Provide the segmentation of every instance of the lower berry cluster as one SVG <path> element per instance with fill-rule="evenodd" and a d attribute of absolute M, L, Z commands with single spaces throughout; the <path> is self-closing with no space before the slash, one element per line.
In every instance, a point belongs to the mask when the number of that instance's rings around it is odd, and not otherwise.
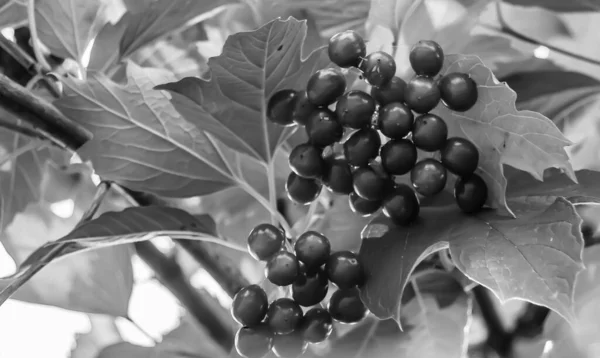
<path fill-rule="evenodd" d="M 236 334 L 235 345 L 239 354 L 247 358 L 256 358 L 265 357 L 271 350 L 280 358 L 291 358 L 300 357 L 306 350 L 309 343 L 317 343 L 325 341 L 331 335 L 334 320 L 344 323 L 355 323 L 361 321 L 367 314 L 367 309 L 360 299 L 358 288 L 364 282 L 364 274 L 358 257 L 350 251 L 332 252 L 329 240 L 323 235 L 314 231 L 308 231 L 299 236 L 295 242 L 292 253 L 286 250 L 284 233 L 278 228 L 270 224 L 260 224 L 251 231 L 248 238 L 248 250 L 255 259 L 266 262 L 266 278 L 272 283 L 278 286 L 287 286 L 291 288 L 291 297 L 279 298 L 269 303 L 267 293 L 258 285 L 250 285 L 241 289 L 234 297 L 231 309 L 232 316 L 242 326 Z M 328 294 L 330 281 L 338 288 L 330 297 L 326 309 L 322 303 Z"/>

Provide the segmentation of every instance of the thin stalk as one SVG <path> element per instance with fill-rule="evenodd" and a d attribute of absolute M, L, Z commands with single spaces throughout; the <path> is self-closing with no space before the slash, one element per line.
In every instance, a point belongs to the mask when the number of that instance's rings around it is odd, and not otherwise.
<path fill-rule="evenodd" d="M 37 30 L 35 16 L 35 0 L 29 0 L 28 3 L 27 10 L 32 46 L 37 62 L 45 69 L 49 71 L 51 67 L 47 61 L 41 51 L 40 46 L 40 41 L 37 34 Z"/>

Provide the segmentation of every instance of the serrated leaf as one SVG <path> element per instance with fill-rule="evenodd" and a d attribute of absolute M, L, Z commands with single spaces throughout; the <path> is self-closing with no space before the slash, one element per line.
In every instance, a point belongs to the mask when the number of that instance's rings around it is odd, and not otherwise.
<path fill-rule="evenodd" d="M 479 98 L 476 104 L 466 112 L 453 112 L 441 104 L 432 112 L 438 115 L 446 121 L 449 129 L 449 136 L 465 137 L 474 143 L 480 154 L 478 173 L 482 176 L 488 187 L 488 204 L 503 214 L 513 214 L 507 203 L 505 194 L 507 185 L 503 165 L 507 165 L 530 173 L 541 180 L 545 169 L 554 167 L 564 170 L 571 179 L 576 180 L 565 148 L 571 144 L 551 120 L 538 113 L 529 111 L 518 111 L 515 107 L 516 93 L 504 84 L 498 82 L 491 71 L 482 64 L 480 59 L 475 56 L 449 55 L 446 59 L 441 74 L 456 72 L 468 73 L 478 85 Z"/>
<path fill-rule="evenodd" d="M 65 82 L 65 95 L 55 103 L 66 115 L 92 132 L 94 138 L 82 146 L 78 152 L 81 156 L 92 161 L 97 174 L 104 179 L 117 182 L 131 189 L 170 197 L 186 197 L 216 192 L 235 185 L 236 181 L 212 140 L 176 112 L 165 93 L 152 89 L 165 79 L 162 72 L 142 68 L 129 61 L 127 68 L 128 85 L 118 85 L 100 73 L 84 81 L 72 79 Z"/>
<path fill-rule="evenodd" d="M 27 7 L 24 1 L 18 0 L 0 0 L 0 28 L 13 27 L 17 27 L 26 23 L 27 21 Z"/>
<path fill-rule="evenodd" d="M 158 87 L 171 91 L 173 105 L 183 116 L 203 130 L 212 134 L 232 148 L 266 162 L 270 162 L 276 149 L 293 130 L 270 123 L 266 117 L 266 103 L 276 91 L 288 88 L 299 89 L 306 85 L 308 78 L 313 72 L 330 64 L 325 48 L 318 49 L 306 59 L 302 59 L 301 49 L 306 33 L 306 23 L 292 18 L 284 21 L 277 19 L 252 32 L 240 33 L 229 37 L 223 49 L 222 55 L 209 59 L 210 80 L 206 81 L 198 78 L 186 78 L 178 82 L 166 84 Z"/>
<path fill-rule="evenodd" d="M 510 176 L 510 185 L 506 194 L 513 200 L 518 200 L 522 201 L 535 200 L 540 202 L 544 201 L 550 203 L 554 201 L 557 197 L 564 197 L 575 204 L 589 202 L 594 203 L 600 199 L 600 171 L 585 170 L 577 171 L 576 175 L 578 183 L 574 183 L 568 176 L 555 169 L 546 170 L 542 183 L 531 175 L 527 173 L 519 171 Z"/>
<path fill-rule="evenodd" d="M 555 0 L 504 0 L 505 2 L 521 6 L 530 6 L 546 8 L 546 9 L 559 12 L 577 12 L 600 11 L 600 1 L 596 0 L 575 0 L 571 1 Z"/>

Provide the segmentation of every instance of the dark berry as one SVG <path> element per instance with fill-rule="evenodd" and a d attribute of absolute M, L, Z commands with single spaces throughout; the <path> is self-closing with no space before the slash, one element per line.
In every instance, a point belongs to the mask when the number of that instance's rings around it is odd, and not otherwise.
<path fill-rule="evenodd" d="M 323 178 L 323 184 L 334 193 L 339 194 L 348 194 L 353 191 L 352 178 L 352 171 L 347 161 L 340 159 L 335 159 L 327 161 L 326 169 Z"/>
<path fill-rule="evenodd" d="M 323 174 L 325 170 L 326 164 L 322 156 L 322 150 L 309 143 L 305 143 L 297 146 L 292 150 L 289 156 L 289 164 L 291 169 L 298 175 L 305 178 L 320 178 Z"/>
<path fill-rule="evenodd" d="M 306 91 L 299 91 L 297 95 L 294 103 L 294 107 L 292 113 L 292 118 L 294 122 L 300 125 L 306 125 L 307 122 L 311 114 L 317 110 L 318 110 L 318 106 L 316 106 L 309 101 L 307 95 Z"/>
<path fill-rule="evenodd" d="M 273 225 L 266 223 L 256 226 L 250 233 L 248 237 L 248 252 L 257 260 L 266 260 L 282 249 L 285 238 L 283 232 Z"/>
<path fill-rule="evenodd" d="M 464 138 L 456 137 L 452 137 L 447 140 L 445 145 L 441 152 L 441 163 L 451 172 L 462 177 L 466 177 L 472 174 L 478 168 L 479 153 L 474 144 L 470 141 Z"/>
<path fill-rule="evenodd" d="M 439 87 L 443 103 L 452 110 L 462 112 L 466 111 L 473 107 L 477 101 L 478 97 L 477 85 L 469 74 L 456 72 L 445 75 L 439 82 Z"/>
<path fill-rule="evenodd" d="M 303 312 L 300 306 L 290 298 L 279 298 L 271 303 L 268 309 L 266 322 L 271 330 L 274 334 L 289 334 L 299 327 L 303 316 Z"/>
<path fill-rule="evenodd" d="M 259 285 L 249 285 L 237 292 L 233 299 L 231 310 L 232 317 L 240 324 L 244 326 L 248 326 L 252 327 L 258 325 L 266 315 L 268 306 L 268 297 L 264 290 Z"/>
<path fill-rule="evenodd" d="M 329 302 L 328 309 L 333 319 L 343 323 L 357 323 L 366 317 L 367 313 L 367 309 L 360 298 L 358 289 L 354 288 L 351 289 L 335 291 Z"/>
<path fill-rule="evenodd" d="M 411 172 L 411 181 L 416 191 L 425 196 L 432 196 L 442 191 L 446 185 L 447 175 L 446 168 L 438 161 L 432 158 L 427 158 L 417 163 Z"/>
<path fill-rule="evenodd" d="M 340 70 L 332 68 L 328 68 L 317 71 L 309 78 L 306 89 L 308 100 L 316 106 L 328 106 L 337 100 L 346 90 L 346 80 L 343 74 Z"/>
<path fill-rule="evenodd" d="M 277 124 L 287 126 L 293 124 L 293 112 L 297 95 L 297 91 L 287 89 L 276 92 L 269 100 L 267 106 L 267 118 L 271 121 Z"/>
<path fill-rule="evenodd" d="M 432 78 L 421 76 L 416 76 L 408 82 L 405 94 L 405 103 L 414 111 L 421 114 L 426 113 L 434 109 L 440 101 L 440 90 L 435 82 Z"/>
<path fill-rule="evenodd" d="M 336 114 L 339 122 L 344 126 L 356 129 L 366 128 L 371 125 L 372 118 L 376 108 L 376 104 L 373 98 L 368 94 L 362 91 L 356 90 L 351 90 L 338 99 L 336 106 Z"/>
<path fill-rule="evenodd" d="M 400 139 L 396 140 L 389 140 L 381 149 L 381 163 L 385 171 L 390 175 L 402 175 L 408 173 L 414 166 L 417 160 L 417 150 L 414 144 L 410 140 L 404 139 Z"/>
<path fill-rule="evenodd" d="M 298 261 L 296 256 L 286 251 L 280 251 L 273 256 L 268 262 L 266 268 L 266 277 L 274 284 L 280 286 L 286 286 L 292 284 L 298 277 L 300 270 Z"/>
<path fill-rule="evenodd" d="M 325 341 L 331 333 L 333 328 L 333 321 L 331 316 L 328 311 L 322 308 L 313 308 L 306 312 L 303 320 L 302 327 L 304 339 L 308 342 L 313 343 L 317 343 Z"/>
<path fill-rule="evenodd" d="M 330 281 L 336 284 L 341 289 L 351 288 L 363 284 L 364 276 L 362 266 L 356 254 L 350 251 L 339 251 L 331 254 L 326 265 L 326 271 Z"/>
<path fill-rule="evenodd" d="M 331 245 L 327 237 L 315 231 L 307 231 L 299 236 L 295 244 L 294 248 L 297 258 L 306 265 L 305 269 L 309 272 L 312 272 L 316 270 L 321 266 L 326 263 L 331 251 Z"/>
<path fill-rule="evenodd" d="M 354 191 L 362 198 L 373 201 L 380 200 L 384 197 L 385 192 L 388 183 L 388 179 L 376 172 L 371 167 L 365 167 L 359 168 L 353 173 L 353 183 Z"/>
<path fill-rule="evenodd" d="M 313 273 L 301 274 L 292 286 L 292 296 L 295 302 L 302 306 L 309 307 L 318 304 L 326 297 L 329 285 L 328 277 L 322 269 L 319 269 Z"/>
<path fill-rule="evenodd" d="M 322 184 L 315 179 L 311 179 L 303 178 L 291 172 L 286 182 L 286 191 L 289 199 L 298 204 L 305 205 L 313 201 L 318 197 L 320 192 L 322 188 Z"/>
<path fill-rule="evenodd" d="M 420 210 L 420 206 L 419 201 L 413 189 L 407 185 L 403 184 L 399 184 L 385 196 L 383 207 L 383 213 L 397 225 L 406 225 L 412 222 L 418 217 Z"/>
<path fill-rule="evenodd" d="M 379 87 L 372 87 L 371 92 L 371 96 L 382 106 L 395 102 L 404 102 L 404 95 L 406 88 L 406 82 L 402 79 L 398 77 L 394 76 L 385 86 Z"/>
<path fill-rule="evenodd" d="M 444 120 L 438 116 L 433 114 L 425 114 L 416 118 L 414 123 L 412 140 L 416 147 L 425 151 L 431 152 L 439 150 L 443 148 L 446 142 L 448 134 L 448 129 Z"/>
<path fill-rule="evenodd" d="M 338 122 L 335 113 L 325 108 L 321 108 L 311 114 L 306 125 L 306 132 L 311 143 L 318 147 L 323 147 L 331 145 L 341 140 L 343 135 L 343 127 Z"/>
<path fill-rule="evenodd" d="M 341 67 L 352 67 L 350 66 L 358 67 L 362 58 L 364 58 L 366 54 L 366 45 L 362 37 L 356 32 L 351 30 L 347 30 L 334 35 L 329 39 L 328 52 L 329 57 L 332 62 Z"/>
<path fill-rule="evenodd" d="M 378 119 L 378 125 L 380 132 L 389 138 L 396 139 L 400 139 L 408 135 L 412 128 L 414 119 L 414 116 L 411 110 L 405 105 L 399 102 L 392 102 L 380 108 Z"/>
<path fill-rule="evenodd" d="M 246 358 L 263 358 L 270 352 L 273 346 L 273 335 L 266 325 L 262 324 L 256 327 L 241 327 L 237 332 L 235 338 L 235 348 L 239 355 Z"/>
<path fill-rule="evenodd" d="M 462 211 L 469 214 L 478 212 L 483 208 L 488 196 L 488 190 L 485 182 L 478 174 L 471 174 L 470 176 L 461 178 L 456 182 L 454 194 L 457 204 Z"/>
<path fill-rule="evenodd" d="M 364 217 L 369 216 L 376 212 L 381 208 L 382 204 L 381 200 L 370 201 L 360 197 L 355 192 L 351 192 L 349 196 L 349 206 L 353 212 Z"/>
<path fill-rule="evenodd" d="M 444 54 L 440 45 L 434 41 L 427 40 L 423 40 L 416 43 L 412 48 L 409 55 L 409 60 L 412 68 L 418 75 L 422 75 L 432 77 L 438 74 L 443 65 L 444 59 Z"/>
<path fill-rule="evenodd" d="M 349 164 L 353 166 L 364 167 L 368 165 L 379 153 L 381 142 L 378 131 L 368 128 L 354 132 L 343 145 L 344 154 Z"/>
<path fill-rule="evenodd" d="M 282 358 L 297 358 L 301 356 L 305 353 L 309 343 L 304 340 L 302 332 L 297 331 L 289 334 L 279 335 L 275 335 L 273 342 L 273 352 L 277 357 Z"/>
<path fill-rule="evenodd" d="M 360 68 L 363 72 L 365 77 L 369 84 L 379 87 L 384 86 L 391 81 L 396 72 L 396 64 L 393 57 L 385 52 L 381 51 L 370 53 L 362 62 Z"/>

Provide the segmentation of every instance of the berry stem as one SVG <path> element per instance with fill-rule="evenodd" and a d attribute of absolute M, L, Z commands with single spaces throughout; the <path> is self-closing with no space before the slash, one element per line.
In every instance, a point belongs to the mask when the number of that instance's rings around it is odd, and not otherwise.
<path fill-rule="evenodd" d="M 37 62 L 42 66 L 42 68 L 50 70 L 52 68 L 46 60 L 40 48 L 40 41 L 38 37 L 36 25 L 35 14 L 35 0 L 29 0 L 27 6 L 27 12 L 30 31 L 31 41 L 31 45 L 33 49 Z"/>

